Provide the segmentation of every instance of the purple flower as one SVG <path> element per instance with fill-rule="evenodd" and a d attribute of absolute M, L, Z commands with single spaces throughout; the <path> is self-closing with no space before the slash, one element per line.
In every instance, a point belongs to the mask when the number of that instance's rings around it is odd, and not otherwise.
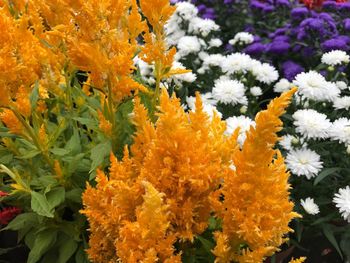
<path fill-rule="evenodd" d="M 244 49 L 244 53 L 254 56 L 256 56 L 260 55 L 265 51 L 266 47 L 264 44 L 257 42 L 248 46 Z"/>
<path fill-rule="evenodd" d="M 290 47 L 290 44 L 288 42 L 282 41 L 277 40 L 272 42 L 268 45 L 267 52 L 277 55 L 282 55 L 288 52 Z"/>
<path fill-rule="evenodd" d="M 350 18 L 347 18 L 343 20 L 344 26 L 344 28 L 346 31 L 350 31 Z"/>
<path fill-rule="evenodd" d="M 285 35 L 279 35 L 281 36 L 276 36 L 273 41 L 280 41 L 289 42 L 290 41 L 290 37 Z"/>
<path fill-rule="evenodd" d="M 304 47 L 302 51 L 304 57 L 311 57 L 315 54 L 315 50 L 311 47 Z"/>
<path fill-rule="evenodd" d="M 338 9 L 346 15 L 348 15 L 348 12 L 350 12 L 350 2 L 345 2 L 347 3 L 338 3 Z"/>
<path fill-rule="evenodd" d="M 328 10 L 326 9 L 331 10 L 337 9 L 336 8 L 336 2 L 332 1 L 325 1 L 323 4 L 323 9 Z"/>
<path fill-rule="evenodd" d="M 231 44 L 227 43 L 225 46 L 225 51 L 228 53 L 232 53 L 234 50 L 233 46 Z"/>
<path fill-rule="evenodd" d="M 288 0 L 277 0 L 276 3 L 277 6 L 286 7 L 290 7 L 291 5 L 290 1 Z"/>
<path fill-rule="evenodd" d="M 291 14 L 292 19 L 295 20 L 300 20 L 308 16 L 309 12 L 309 10 L 305 7 L 299 7 L 292 9 Z"/>
<path fill-rule="evenodd" d="M 340 50 L 347 51 L 348 49 L 347 41 L 345 39 L 339 38 L 334 38 L 332 39 L 331 39 L 324 41 L 321 45 L 323 51 L 326 52 L 333 50 Z"/>
<path fill-rule="evenodd" d="M 284 77 L 290 81 L 292 81 L 296 75 L 306 70 L 303 67 L 296 63 L 290 60 L 289 60 L 285 62 L 284 62 L 282 66 L 283 73 Z"/>

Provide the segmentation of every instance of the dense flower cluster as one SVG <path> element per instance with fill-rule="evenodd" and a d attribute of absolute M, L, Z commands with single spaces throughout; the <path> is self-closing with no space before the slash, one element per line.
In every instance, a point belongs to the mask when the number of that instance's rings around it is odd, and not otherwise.
<path fill-rule="evenodd" d="M 130 156 L 126 147 L 123 160 L 119 161 L 112 155 L 108 178 L 102 171 L 98 172 L 96 188 L 89 186 L 83 195 L 84 213 L 90 222 L 91 232 L 90 247 L 88 251 L 91 260 L 95 262 L 109 262 L 119 260 L 123 262 L 134 262 L 139 260 L 173 262 L 180 262 L 180 255 L 175 253 L 175 242 L 191 241 L 207 228 L 210 215 L 215 212 L 217 217 L 223 219 L 223 230 L 215 234 L 217 244 L 214 250 L 218 262 L 229 262 L 233 260 L 241 262 L 261 262 L 263 258 L 272 254 L 285 240 L 283 235 L 291 230 L 288 226 L 289 221 L 298 215 L 292 211 L 293 203 L 288 200 L 288 175 L 281 154 L 272 149 L 277 140 L 276 132 L 280 130 L 282 123 L 279 119 L 295 90 L 290 91 L 272 102 L 266 111 L 259 113 L 256 118 L 256 127 L 249 131 L 242 150 L 236 145 L 237 131 L 231 136 L 225 136 L 225 123 L 215 114 L 211 120 L 203 110 L 203 106 L 199 96 L 197 96 L 195 112 L 185 113 L 177 98 L 170 98 L 164 89 L 161 97 L 157 123 L 153 124 L 149 121 L 146 109 L 136 99 L 134 121 L 137 127 L 135 142 L 131 148 Z M 241 244 L 248 246 L 240 252 Z M 275 190 L 270 192 L 272 180 Z M 270 210 L 265 210 L 267 203 Z"/>
<path fill-rule="evenodd" d="M 205 110 L 209 115 L 218 114 L 227 124 L 226 134 L 230 134 L 240 126 L 238 141 L 241 148 L 246 138 L 246 131 L 257 125 L 252 119 L 256 112 L 277 94 L 290 90 L 293 86 L 297 86 L 298 90 L 285 120 L 287 125 L 282 131 L 283 136 L 278 145 L 286 159 L 287 166 L 293 175 L 291 182 L 295 190 L 292 190 L 294 200 L 301 201 L 297 211 L 306 215 L 299 222 L 308 230 L 296 235 L 313 235 L 311 231 L 322 231 L 330 225 L 335 229 L 334 224 L 343 225 L 341 214 L 347 220 L 346 213 L 349 203 L 340 189 L 344 189 L 350 183 L 348 175 L 349 136 L 349 115 L 347 111 L 350 107 L 349 78 L 349 53 L 348 20 L 349 1 L 319 1 L 322 7 L 309 8 L 298 1 L 229 1 L 221 3 L 202 0 L 193 2 L 197 8 L 187 2 L 180 2 L 175 5 L 180 13 L 175 13 L 176 26 L 168 25 L 174 29 L 168 37 L 170 43 L 181 49 L 181 53 L 176 57 L 184 66 L 191 69 L 196 78 L 196 85 L 182 80 L 174 89 L 182 99 L 185 108 L 194 110 L 194 91 L 201 91 Z M 216 29 L 204 36 L 194 33 L 189 25 L 199 17 L 212 19 L 220 28 L 220 35 Z M 204 5 L 215 9 L 216 15 L 206 17 Z M 346 239 L 345 234 L 337 239 L 342 245 Z M 220 44 L 216 48 L 209 44 L 214 42 Z M 188 41 L 186 45 L 182 45 L 182 39 Z M 346 255 L 347 249 L 341 248 Z M 326 226 L 318 222 L 327 222 Z M 178 34 L 177 40 L 172 38 Z"/>

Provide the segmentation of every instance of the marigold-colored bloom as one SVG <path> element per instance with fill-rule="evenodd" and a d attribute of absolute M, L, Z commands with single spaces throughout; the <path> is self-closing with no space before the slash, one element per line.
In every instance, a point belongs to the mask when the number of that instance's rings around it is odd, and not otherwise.
<path fill-rule="evenodd" d="M 225 175 L 223 185 L 220 191 L 224 199 L 222 206 L 218 213 L 223 219 L 223 231 L 215 234 L 217 245 L 213 252 L 217 257 L 216 262 L 228 262 L 232 261 L 245 262 L 262 262 L 264 257 L 272 255 L 285 240 L 285 234 L 292 231 L 288 225 L 291 219 L 298 216 L 293 210 L 293 204 L 289 199 L 289 187 L 288 180 L 289 174 L 286 169 L 283 158 L 279 151 L 272 149 L 278 139 L 276 133 L 282 129 L 282 123 L 279 118 L 284 111 L 296 89 L 292 89 L 272 101 L 266 110 L 258 113 L 255 119 L 256 127 L 251 127 L 242 149 L 236 148 L 233 158 L 235 169 Z"/>
<path fill-rule="evenodd" d="M 292 260 L 288 263 L 303 263 L 306 259 L 306 257 L 301 257 L 297 259 L 293 259 L 292 257 Z"/>
<path fill-rule="evenodd" d="M 99 127 L 102 132 L 107 136 L 111 136 L 112 134 L 112 124 L 106 119 L 101 111 L 98 111 Z"/>
<path fill-rule="evenodd" d="M 3 112 L 0 113 L 0 120 L 4 123 L 11 133 L 21 135 L 24 129 L 24 128 L 20 121 L 19 121 L 17 117 L 12 110 L 6 109 L 4 109 Z"/>
<path fill-rule="evenodd" d="M 90 248 L 88 252 L 92 261 L 101 262 L 108 260 L 120 258 L 141 257 L 126 251 L 128 247 L 142 247 L 149 248 L 148 244 L 157 240 L 149 241 L 133 237 L 136 230 L 140 233 L 149 233 L 149 225 L 145 223 L 139 212 L 145 210 L 144 182 L 152 186 L 162 197 L 166 211 L 163 215 L 159 214 L 156 207 L 147 207 L 148 212 L 159 226 L 166 220 L 167 228 L 158 234 L 162 237 L 163 243 L 154 246 L 155 251 L 159 251 L 161 245 L 164 254 L 155 253 L 147 249 L 148 256 L 161 255 L 162 259 L 167 259 L 171 262 L 177 262 L 179 256 L 173 255 L 173 244 L 177 239 L 188 240 L 193 240 L 194 236 L 201 233 L 206 229 L 211 210 L 211 200 L 215 191 L 220 186 L 222 170 L 229 165 L 230 155 L 236 144 L 234 140 L 224 135 L 226 127 L 217 115 L 211 120 L 203 111 L 202 104 L 198 96 L 196 108 L 196 112 L 188 114 L 183 111 L 178 98 L 169 98 L 166 91 L 162 92 L 157 123 L 154 125 L 148 118 L 147 111 L 140 103 L 140 99 L 135 99 L 135 116 L 133 120 L 137 127 L 135 142 L 131 148 L 131 158 L 126 147 L 123 160 L 119 161 L 111 155 L 111 166 L 108 179 L 103 172 L 98 171 L 97 179 L 98 183 L 96 189 L 89 186 L 83 196 L 83 201 L 85 208 L 83 212 L 89 219 L 91 230 L 91 237 Z"/>

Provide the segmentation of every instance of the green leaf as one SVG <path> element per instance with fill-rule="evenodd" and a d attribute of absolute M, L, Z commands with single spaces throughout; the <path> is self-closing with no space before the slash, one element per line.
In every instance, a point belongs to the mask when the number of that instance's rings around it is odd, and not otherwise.
<path fill-rule="evenodd" d="M 65 198 L 65 191 L 64 187 L 53 188 L 50 192 L 49 191 L 46 195 L 46 197 L 51 209 L 53 209 L 59 205 L 64 202 Z"/>
<path fill-rule="evenodd" d="M 331 168 L 327 168 L 322 171 L 316 178 L 314 181 L 314 185 L 318 185 L 317 184 L 328 176 L 332 174 L 340 169 L 339 167 L 335 167 Z"/>
<path fill-rule="evenodd" d="M 48 201 L 44 195 L 37 192 L 32 191 L 31 194 L 31 206 L 32 210 L 38 214 L 46 217 L 53 218 L 54 216 L 52 209 Z"/>
<path fill-rule="evenodd" d="M 36 156 L 42 152 L 38 150 L 31 150 L 33 151 L 29 151 L 23 154 L 22 155 L 17 157 L 17 158 L 22 159 L 30 159 Z"/>
<path fill-rule="evenodd" d="M 23 228 L 24 228 L 36 225 L 38 222 L 38 217 L 36 213 L 28 212 L 30 213 L 25 213 L 17 215 L 5 228 L 1 229 L 1 231 L 6 230 L 10 230 L 17 231 Z"/>
<path fill-rule="evenodd" d="M 326 222 L 336 217 L 336 213 L 333 213 L 329 214 L 326 216 L 318 219 L 314 221 L 311 225 L 315 225 Z"/>
<path fill-rule="evenodd" d="M 346 255 L 347 259 L 350 259 L 350 231 L 346 232 L 348 233 L 343 234 L 340 242 L 340 247 L 345 255 Z"/>
<path fill-rule="evenodd" d="M 70 139 L 67 143 L 65 147 L 65 149 L 74 154 L 76 154 L 81 153 L 82 149 L 81 148 L 80 136 L 78 130 L 76 129 L 75 128 L 73 134 Z"/>
<path fill-rule="evenodd" d="M 324 234 L 329 241 L 334 247 L 337 251 L 341 258 L 343 259 L 343 256 L 341 252 L 340 248 L 332 230 L 330 226 L 331 225 L 323 225 L 322 228 Z"/>
<path fill-rule="evenodd" d="M 82 199 L 81 198 L 83 191 L 83 190 L 79 188 L 76 188 L 71 190 L 66 193 L 66 199 L 80 204 Z"/>
<path fill-rule="evenodd" d="M 98 125 L 98 124 L 94 119 L 88 118 L 74 117 L 76 118 L 72 118 L 72 119 L 77 121 L 82 124 L 87 126 L 88 127 L 97 127 Z"/>
<path fill-rule="evenodd" d="M 77 249 L 78 245 L 78 243 L 72 239 L 68 238 L 67 239 L 59 248 L 59 256 L 56 262 L 59 263 L 66 263 L 72 256 Z"/>
<path fill-rule="evenodd" d="M 36 81 L 33 89 L 30 95 L 31 108 L 32 107 L 34 110 L 36 107 L 36 105 L 39 98 L 39 83 L 40 82 Z"/>
<path fill-rule="evenodd" d="M 34 263 L 38 262 L 43 255 L 53 246 L 56 241 L 57 235 L 57 231 L 52 229 L 46 229 L 36 234 L 34 243 L 32 248 L 29 254 L 27 263 Z"/>
<path fill-rule="evenodd" d="M 110 153 L 112 149 L 110 141 L 106 141 L 97 145 L 91 150 L 91 154 L 90 157 L 92 161 L 91 167 L 90 169 L 90 173 L 96 170 L 96 168 L 102 164 L 105 158 L 105 157 L 109 156 Z"/>
<path fill-rule="evenodd" d="M 77 252 L 75 256 L 75 263 L 87 263 L 89 262 L 86 254 L 85 249 L 82 245 L 80 245 Z"/>
<path fill-rule="evenodd" d="M 207 253 L 211 254 L 212 253 L 211 251 L 214 247 L 215 246 L 214 243 L 200 236 L 197 236 L 197 238 L 202 244 Z"/>
<path fill-rule="evenodd" d="M 66 149 L 62 148 L 54 148 L 50 150 L 50 152 L 58 156 L 64 156 L 68 154 L 69 154 L 70 151 Z"/>
<path fill-rule="evenodd" d="M 12 161 L 13 157 L 13 155 L 11 154 L 5 154 L 7 155 L 2 155 L 0 159 L 0 163 L 3 164 L 7 165 L 8 164 Z"/>

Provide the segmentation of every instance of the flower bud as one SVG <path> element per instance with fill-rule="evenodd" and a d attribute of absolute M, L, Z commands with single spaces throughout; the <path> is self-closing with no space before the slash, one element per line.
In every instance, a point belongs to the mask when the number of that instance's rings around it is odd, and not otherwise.
<path fill-rule="evenodd" d="M 242 106 L 240 109 L 240 113 L 245 114 L 247 111 L 247 106 Z"/>

